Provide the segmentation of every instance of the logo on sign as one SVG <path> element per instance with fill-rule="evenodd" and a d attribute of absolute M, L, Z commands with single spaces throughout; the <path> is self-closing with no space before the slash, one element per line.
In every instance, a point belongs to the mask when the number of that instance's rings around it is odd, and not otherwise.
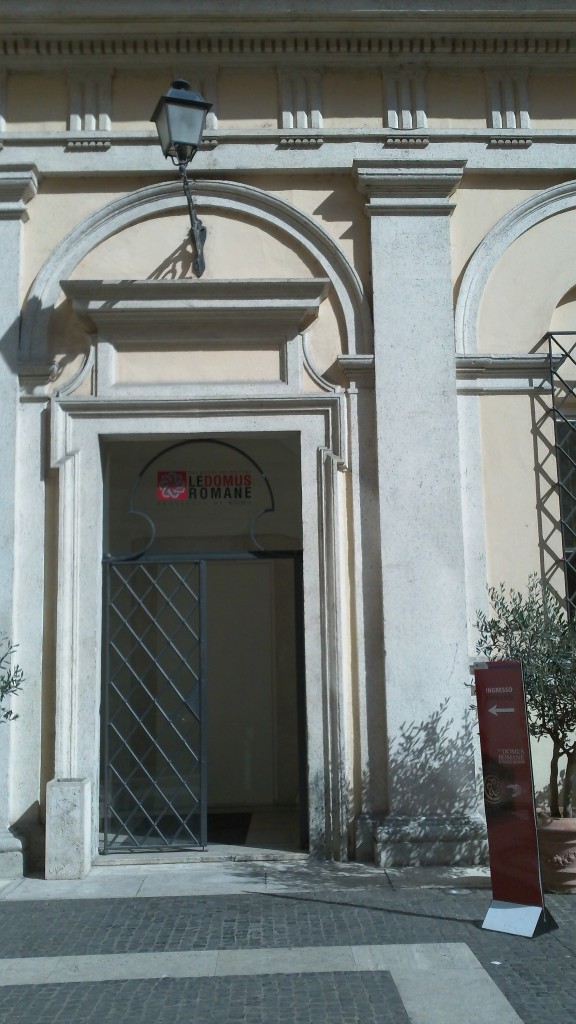
<path fill-rule="evenodd" d="M 167 470 L 162 470 L 157 473 L 157 500 L 162 501 L 182 501 L 186 500 L 187 490 L 187 475 L 186 471 Z"/>
<path fill-rule="evenodd" d="M 170 470 L 160 470 L 157 474 L 157 501 L 187 501 L 199 504 L 217 503 L 232 505 L 241 505 L 249 503 L 253 500 L 253 482 L 251 473 L 244 473 L 223 471 L 198 473 L 194 472 Z"/>
<path fill-rule="evenodd" d="M 489 804 L 494 805 L 500 804 L 504 795 L 504 787 L 501 779 L 494 774 L 486 773 L 484 776 L 484 793 L 485 799 Z"/>

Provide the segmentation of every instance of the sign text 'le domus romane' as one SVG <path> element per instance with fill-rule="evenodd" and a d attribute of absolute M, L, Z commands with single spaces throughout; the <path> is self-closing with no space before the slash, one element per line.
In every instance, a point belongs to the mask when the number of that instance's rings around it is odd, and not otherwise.
<path fill-rule="evenodd" d="M 158 470 L 157 476 L 156 495 L 158 501 L 186 501 L 203 503 L 218 502 L 245 504 L 252 501 L 253 482 L 251 472 L 243 472 L 216 470 L 212 472 L 202 471 L 171 470 Z"/>

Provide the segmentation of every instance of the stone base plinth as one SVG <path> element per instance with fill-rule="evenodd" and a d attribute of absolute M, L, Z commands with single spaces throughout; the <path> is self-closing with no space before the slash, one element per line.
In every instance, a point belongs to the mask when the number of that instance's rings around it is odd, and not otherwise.
<path fill-rule="evenodd" d="M 46 819 L 46 854 L 45 875 L 46 879 L 78 879 L 83 877 L 89 872 L 91 865 L 91 788 L 89 779 L 54 779 L 47 784 Z"/>
<path fill-rule="evenodd" d="M 4 879 L 21 878 L 23 875 L 23 855 L 22 842 L 7 829 L 0 829 L 0 878 Z"/>
<path fill-rule="evenodd" d="M 415 866 L 470 866 L 487 863 L 487 842 L 485 820 L 479 815 L 451 817 L 412 817 L 390 816 L 382 818 L 372 818 L 374 861 L 377 867 L 388 868 Z"/>

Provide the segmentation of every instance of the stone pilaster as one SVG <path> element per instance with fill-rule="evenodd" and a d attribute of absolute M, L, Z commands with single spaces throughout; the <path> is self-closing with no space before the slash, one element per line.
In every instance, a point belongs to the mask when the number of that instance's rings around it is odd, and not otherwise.
<path fill-rule="evenodd" d="M 383 596 L 388 768 L 388 813 L 375 831 L 378 861 L 382 864 L 464 862 L 477 857 L 482 823 L 478 817 L 472 731 L 467 720 L 468 666 L 463 534 L 461 501 L 449 221 L 452 206 L 450 199 L 462 176 L 463 164 L 399 160 L 356 164 L 357 186 L 367 197 L 367 212 L 370 217 L 374 298 L 375 378 Z"/>
<path fill-rule="evenodd" d="M 2 487 L 2 504 L 0 516 L 0 631 L 16 643 L 20 638 L 13 635 L 13 611 L 16 529 L 16 515 L 15 502 L 18 390 L 17 357 L 20 306 L 22 225 L 28 218 L 27 203 L 37 192 L 37 179 L 34 167 L 0 171 L 0 251 L 2 255 L 2 272 L 0 276 L 0 438 L 0 479 Z M 13 731 L 10 725 L 0 725 L 0 877 L 16 877 L 22 874 L 22 850 L 20 841 L 9 831 L 11 820 L 11 764 Z"/>

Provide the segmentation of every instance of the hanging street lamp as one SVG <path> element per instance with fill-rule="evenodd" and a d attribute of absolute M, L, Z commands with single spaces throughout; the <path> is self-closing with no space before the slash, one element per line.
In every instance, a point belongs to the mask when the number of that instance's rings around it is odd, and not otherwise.
<path fill-rule="evenodd" d="M 193 268 L 197 277 L 202 276 L 205 266 L 203 251 L 207 230 L 197 215 L 187 175 L 187 167 L 193 158 L 199 147 L 205 125 L 206 115 L 213 105 L 192 89 L 185 79 L 177 79 L 160 99 L 157 104 L 151 119 L 156 125 L 164 157 L 169 157 L 179 170 L 190 214 L 191 230 L 196 252 L 196 257 L 193 262 Z"/>

